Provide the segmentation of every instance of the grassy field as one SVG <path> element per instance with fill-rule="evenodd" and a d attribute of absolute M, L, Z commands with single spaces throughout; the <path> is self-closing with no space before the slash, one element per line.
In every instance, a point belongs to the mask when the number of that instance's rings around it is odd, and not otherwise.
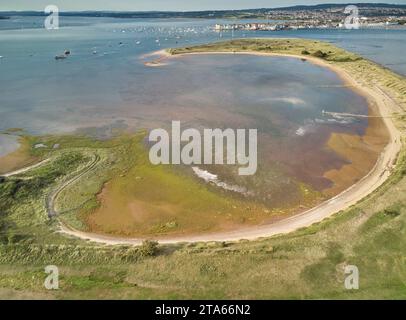
<path fill-rule="evenodd" d="M 301 55 L 305 58 L 307 56 L 312 56 L 323 59 L 327 61 L 338 62 L 353 62 L 365 60 L 360 56 L 334 46 L 326 42 L 316 41 L 304 39 L 291 39 L 279 38 L 271 39 L 263 38 L 251 39 L 238 39 L 230 41 L 218 42 L 196 46 L 168 49 L 168 52 L 173 55 L 188 53 L 209 52 L 252 52 L 275 53 L 279 53 Z"/>
<path fill-rule="evenodd" d="M 289 234 L 251 242 L 243 241 L 236 243 L 202 243 L 165 246 L 146 241 L 141 247 L 121 246 L 104 246 L 65 237 L 57 233 L 58 219 L 48 219 L 45 204 L 46 195 L 56 186 L 67 180 L 88 166 L 94 153 L 100 156 L 100 162 L 96 168 L 61 194 L 57 202 L 58 212 L 64 213 L 58 218 L 80 228 L 87 211 L 98 207 L 95 196 L 111 177 L 123 175 L 147 176 L 154 183 L 159 182 L 162 176 L 170 178 L 173 173 L 159 172 L 158 177 L 139 163 L 141 173 L 128 165 L 128 150 L 140 148 L 139 137 L 121 136 L 108 141 L 98 141 L 83 137 L 62 136 L 52 137 L 26 137 L 28 145 L 40 142 L 50 146 L 60 144 L 58 149 L 47 148 L 39 150 L 27 149 L 28 155 L 40 159 L 51 158 L 50 163 L 22 175 L 0 180 L 0 298 L 88 299 L 92 298 L 133 299 L 168 298 L 257 299 L 311 299 L 330 298 L 334 299 L 377 298 L 406 299 L 406 155 L 403 151 L 389 180 L 380 188 L 355 206 L 311 227 Z M 219 44 L 213 45 L 213 51 L 226 48 L 233 50 L 256 50 L 263 47 L 280 48 L 301 53 L 305 50 L 313 55 L 318 50 L 329 54 L 323 57 L 347 70 L 366 70 L 376 75 L 361 81 L 375 81 L 403 107 L 405 102 L 405 79 L 368 61 L 324 43 L 300 40 L 255 40 Z M 44 267 L 51 264 L 60 267 L 60 290 L 47 291 L 43 284 L 46 277 Z M 360 290 L 345 290 L 344 285 L 346 265 L 356 265 L 360 272 Z M 404 129 L 406 118 L 399 117 L 398 126 Z M 79 217 L 75 214 L 80 206 L 85 208 Z M 361 74 L 355 72 L 354 77 L 361 79 Z M 183 182 L 177 182 L 180 189 L 184 187 Z M 167 193 L 168 199 L 177 194 Z"/>

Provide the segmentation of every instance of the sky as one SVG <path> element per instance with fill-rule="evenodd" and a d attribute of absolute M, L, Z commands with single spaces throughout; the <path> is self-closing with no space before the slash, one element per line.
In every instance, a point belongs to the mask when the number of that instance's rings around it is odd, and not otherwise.
<path fill-rule="evenodd" d="M 151 10 L 183 11 L 206 10 L 233 9 L 262 8 L 268 8 L 304 4 L 309 5 L 323 3 L 374 2 L 398 4 L 406 4 L 406 0 L 378 0 L 380 1 L 369 0 L 365 1 L 361 0 L 301 0 L 0 0 L 0 11 L 11 10 L 34 10 L 43 11 L 46 6 L 51 5 L 57 5 L 61 11 L 104 10 L 127 11 L 147 11 Z"/>

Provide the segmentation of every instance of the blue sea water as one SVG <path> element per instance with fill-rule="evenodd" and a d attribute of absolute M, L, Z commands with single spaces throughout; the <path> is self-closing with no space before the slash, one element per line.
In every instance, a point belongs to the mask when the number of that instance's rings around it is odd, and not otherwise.
<path fill-rule="evenodd" d="M 215 23 L 226 23 L 228 21 L 171 19 L 125 19 L 60 17 L 61 27 L 58 31 L 43 29 L 43 17 L 13 17 L 9 20 L 0 20 L 0 109 L 0 130 L 16 127 L 37 134 L 74 131 L 79 128 L 148 127 L 176 118 L 192 121 L 197 120 L 196 114 L 201 114 L 200 120 L 217 124 L 223 120 L 225 125 L 243 125 L 254 122 L 259 126 L 267 119 L 273 117 L 274 127 L 266 126 L 269 131 L 280 132 L 280 128 L 298 129 L 310 121 L 316 121 L 321 110 L 330 108 L 335 111 L 346 110 L 366 112 L 366 103 L 346 88 L 317 89 L 322 83 L 339 84 L 340 80 L 331 72 L 312 65 L 284 58 L 232 57 L 220 57 L 190 58 L 178 60 L 163 68 L 151 68 L 144 65 L 145 55 L 160 49 L 245 37 L 297 37 L 321 39 L 361 54 L 402 74 L 406 74 L 406 57 L 399 53 L 406 52 L 406 29 L 396 30 L 307 30 L 274 32 L 246 31 L 216 33 L 212 28 Z M 68 59 L 59 62 L 54 59 L 55 55 L 62 54 L 66 48 L 73 52 Z M 209 110 L 218 110 L 221 106 L 217 119 L 209 118 Z M 289 125 L 281 124 L 288 119 Z M 313 107 L 298 108 L 305 105 Z"/>

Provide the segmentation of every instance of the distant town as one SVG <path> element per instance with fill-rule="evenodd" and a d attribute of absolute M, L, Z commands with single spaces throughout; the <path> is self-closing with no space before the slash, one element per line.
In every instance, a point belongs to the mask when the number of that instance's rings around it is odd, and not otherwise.
<path fill-rule="evenodd" d="M 64 11 L 62 6 L 59 13 L 62 16 L 99 17 L 124 18 L 182 18 L 225 19 L 258 19 L 265 20 L 269 19 L 276 20 L 301 20 L 305 21 L 314 20 L 319 21 L 321 20 L 334 22 L 341 21 L 345 17 L 344 10 L 347 5 L 356 5 L 359 9 L 359 14 L 373 21 L 377 20 L 381 22 L 386 19 L 399 21 L 406 20 L 406 5 L 394 4 L 358 3 L 349 3 L 347 4 L 333 4 L 305 5 L 277 8 L 265 8 L 238 10 L 217 10 L 195 11 L 184 11 L 180 12 L 174 11 L 76 11 Z M 0 11 L 0 16 L 6 17 L 11 16 L 43 16 L 48 15 L 42 11 Z"/>
<path fill-rule="evenodd" d="M 158 18 L 199 19 L 217 19 L 240 20 L 240 22 L 230 23 L 218 23 L 213 25 L 214 30 L 218 31 L 239 30 L 246 30 L 271 31 L 295 29 L 320 28 L 320 29 L 343 28 L 345 20 L 350 14 L 345 12 L 345 8 L 349 5 L 355 5 L 358 9 L 359 16 L 358 20 L 360 28 L 394 28 L 403 27 L 406 23 L 406 5 L 388 4 L 360 3 L 349 3 L 347 4 L 324 4 L 308 6 L 304 5 L 280 8 L 266 8 L 239 10 L 192 11 L 179 12 L 173 11 L 154 11 L 148 12 L 128 11 L 124 12 L 114 11 L 99 11 L 65 12 L 61 9 L 60 16 L 93 17 L 125 18 L 126 19 Z M 5 12 L 0 12 L 0 19 L 7 19 L 13 16 L 45 16 L 46 13 L 39 11 L 21 11 Z M 241 23 L 241 19 L 248 22 Z"/>
<path fill-rule="evenodd" d="M 317 6 L 302 6 L 273 9 L 263 13 L 267 21 L 262 22 L 248 23 L 217 24 L 213 27 L 216 31 L 239 30 L 256 31 L 254 30 L 265 31 L 276 31 L 280 30 L 318 28 L 323 29 L 340 28 L 344 28 L 345 19 L 349 16 L 350 13 L 345 13 L 345 9 L 347 5 L 321 5 Z M 357 22 L 359 23 L 359 28 L 394 28 L 405 25 L 406 21 L 406 6 L 399 6 L 363 4 L 357 4 L 358 14 Z"/>

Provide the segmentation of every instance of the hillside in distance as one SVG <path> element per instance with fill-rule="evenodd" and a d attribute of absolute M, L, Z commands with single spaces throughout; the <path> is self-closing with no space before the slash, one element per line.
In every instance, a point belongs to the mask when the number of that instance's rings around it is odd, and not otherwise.
<path fill-rule="evenodd" d="M 296 18 L 295 13 L 302 15 L 323 14 L 331 15 L 332 14 L 343 13 L 344 9 L 347 5 L 355 5 L 359 7 L 361 13 L 365 16 L 373 17 L 386 16 L 406 16 L 406 5 L 398 4 L 372 3 L 349 3 L 347 4 L 330 4 L 308 5 L 301 5 L 288 7 L 272 8 L 259 8 L 251 9 L 229 10 L 180 11 L 128 11 L 124 12 L 118 11 L 100 11 L 60 12 L 60 15 L 65 16 L 92 17 L 129 18 L 195 18 L 218 19 L 234 18 L 238 19 L 269 18 Z M 39 11 L 5 11 L 0 13 L 3 16 L 44 16 L 46 13 Z"/>

